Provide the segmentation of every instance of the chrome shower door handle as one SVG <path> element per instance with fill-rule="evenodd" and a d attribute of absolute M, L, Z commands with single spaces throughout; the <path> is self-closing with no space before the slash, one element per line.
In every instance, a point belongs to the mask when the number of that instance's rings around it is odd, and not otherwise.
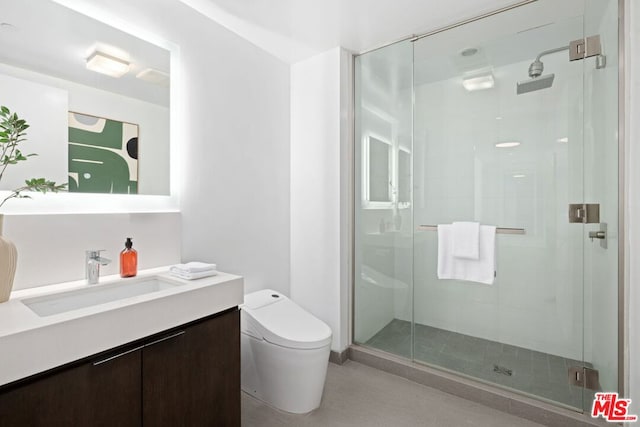
<path fill-rule="evenodd" d="M 607 229 L 607 223 L 599 223 L 599 230 L 591 231 L 588 232 L 588 236 L 592 243 L 596 239 L 600 240 L 600 245 L 603 249 L 607 249 L 608 234 Z"/>

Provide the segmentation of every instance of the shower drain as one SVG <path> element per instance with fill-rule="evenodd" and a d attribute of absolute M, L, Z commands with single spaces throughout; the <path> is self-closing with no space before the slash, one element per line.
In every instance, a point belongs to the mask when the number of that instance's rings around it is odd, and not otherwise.
<path fill-rule="evenodd" d="M 512 370 L 502 366 L 496 365 L 494 363 L 493 371 L 500 374 L 508 376 L 512 376 L 513 371 Z"/>

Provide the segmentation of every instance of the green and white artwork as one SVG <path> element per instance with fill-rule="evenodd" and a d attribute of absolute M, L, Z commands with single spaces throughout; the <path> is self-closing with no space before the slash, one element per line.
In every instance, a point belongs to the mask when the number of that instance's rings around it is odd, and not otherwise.
<path fill-rule="evenodd" d="M 138 194 L 138 125 L 69 111 L 69 137 L 68 152 L 69 192 L 98 193 Z"/>

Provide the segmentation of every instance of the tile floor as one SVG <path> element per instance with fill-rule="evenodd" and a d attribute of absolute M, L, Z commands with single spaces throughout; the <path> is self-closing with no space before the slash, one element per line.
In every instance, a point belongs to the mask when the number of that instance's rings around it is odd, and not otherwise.
<path fill-rule="evenodd" d="M 568 384 L 568 367 L 573 366 L 581 366 L 582 362 L 510 345 L 422 325 L 415 324 L 415 338 L 414 359 L 497 384 L 577 408 L 583 408 L 583 399 L 590 403 L 593 399 L 592 392 L 587 391 L 584 396 L 582 388 Z M 367 342 L 366 345 L 391 353 L 410 358 L 411 352 L 411 322 L 394 319 Z M 502 371 L 496 373 L 496 365 Z"/>
<path fill-rule="evenodd" d="M 418 384 L 397 376 L 386 373 L 352 361 L 348 361 L 342 365 L 329 364 L 328 374 L 322 401 L 320 408 L 306 415 L 295 415 L 281 412 L 244 393 L 242 400 L 242 427 L 268 427 L 283 426 L 306 427 L 355 427 L 359 426 L 374 427 L 414 427 L 418 426 L 431 427 L 469 426 L 490 427 L 535 427 L 539 424 Z"/>

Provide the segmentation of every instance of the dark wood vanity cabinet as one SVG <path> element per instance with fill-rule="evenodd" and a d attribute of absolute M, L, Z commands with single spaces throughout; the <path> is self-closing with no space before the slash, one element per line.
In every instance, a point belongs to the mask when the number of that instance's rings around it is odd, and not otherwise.
<path fill-rule="evenodd" d="M 142 351 L 142 374 L 143 380 L 142 394 L 143 418 L 146 426 L 160 427 L 223 426 L 240 426 L 240 347 L 239 312 L 237 311 L 221 316 L 214 321 L 203 322 L 160 338 L 144 347 Z"/>
<path fill-rule="evenodd" d="M 126 427 L 130 426 L 177 427 L 240 426 L 240 349 L 239 310 L 233 309 L 222 314 L 189 324 L 101 355 L 39 376 L 22 384 L 6 387 L 0 390 L 0 424 L 4 427 L 111 426 Z"/>
<path fill-rule="evenodd" d="M 94 365 L 94 362 L 89 362 L 51 374 L 0 394 L 0 425 L 8 427 L 65 426 L 94 426 L 99 427 L 116 426 L 131 427 L 140 425 L 141 415 L 140 400 L 141 390 L 140 373 L 141 351 L 137 350 L 105 362 Z"/>

